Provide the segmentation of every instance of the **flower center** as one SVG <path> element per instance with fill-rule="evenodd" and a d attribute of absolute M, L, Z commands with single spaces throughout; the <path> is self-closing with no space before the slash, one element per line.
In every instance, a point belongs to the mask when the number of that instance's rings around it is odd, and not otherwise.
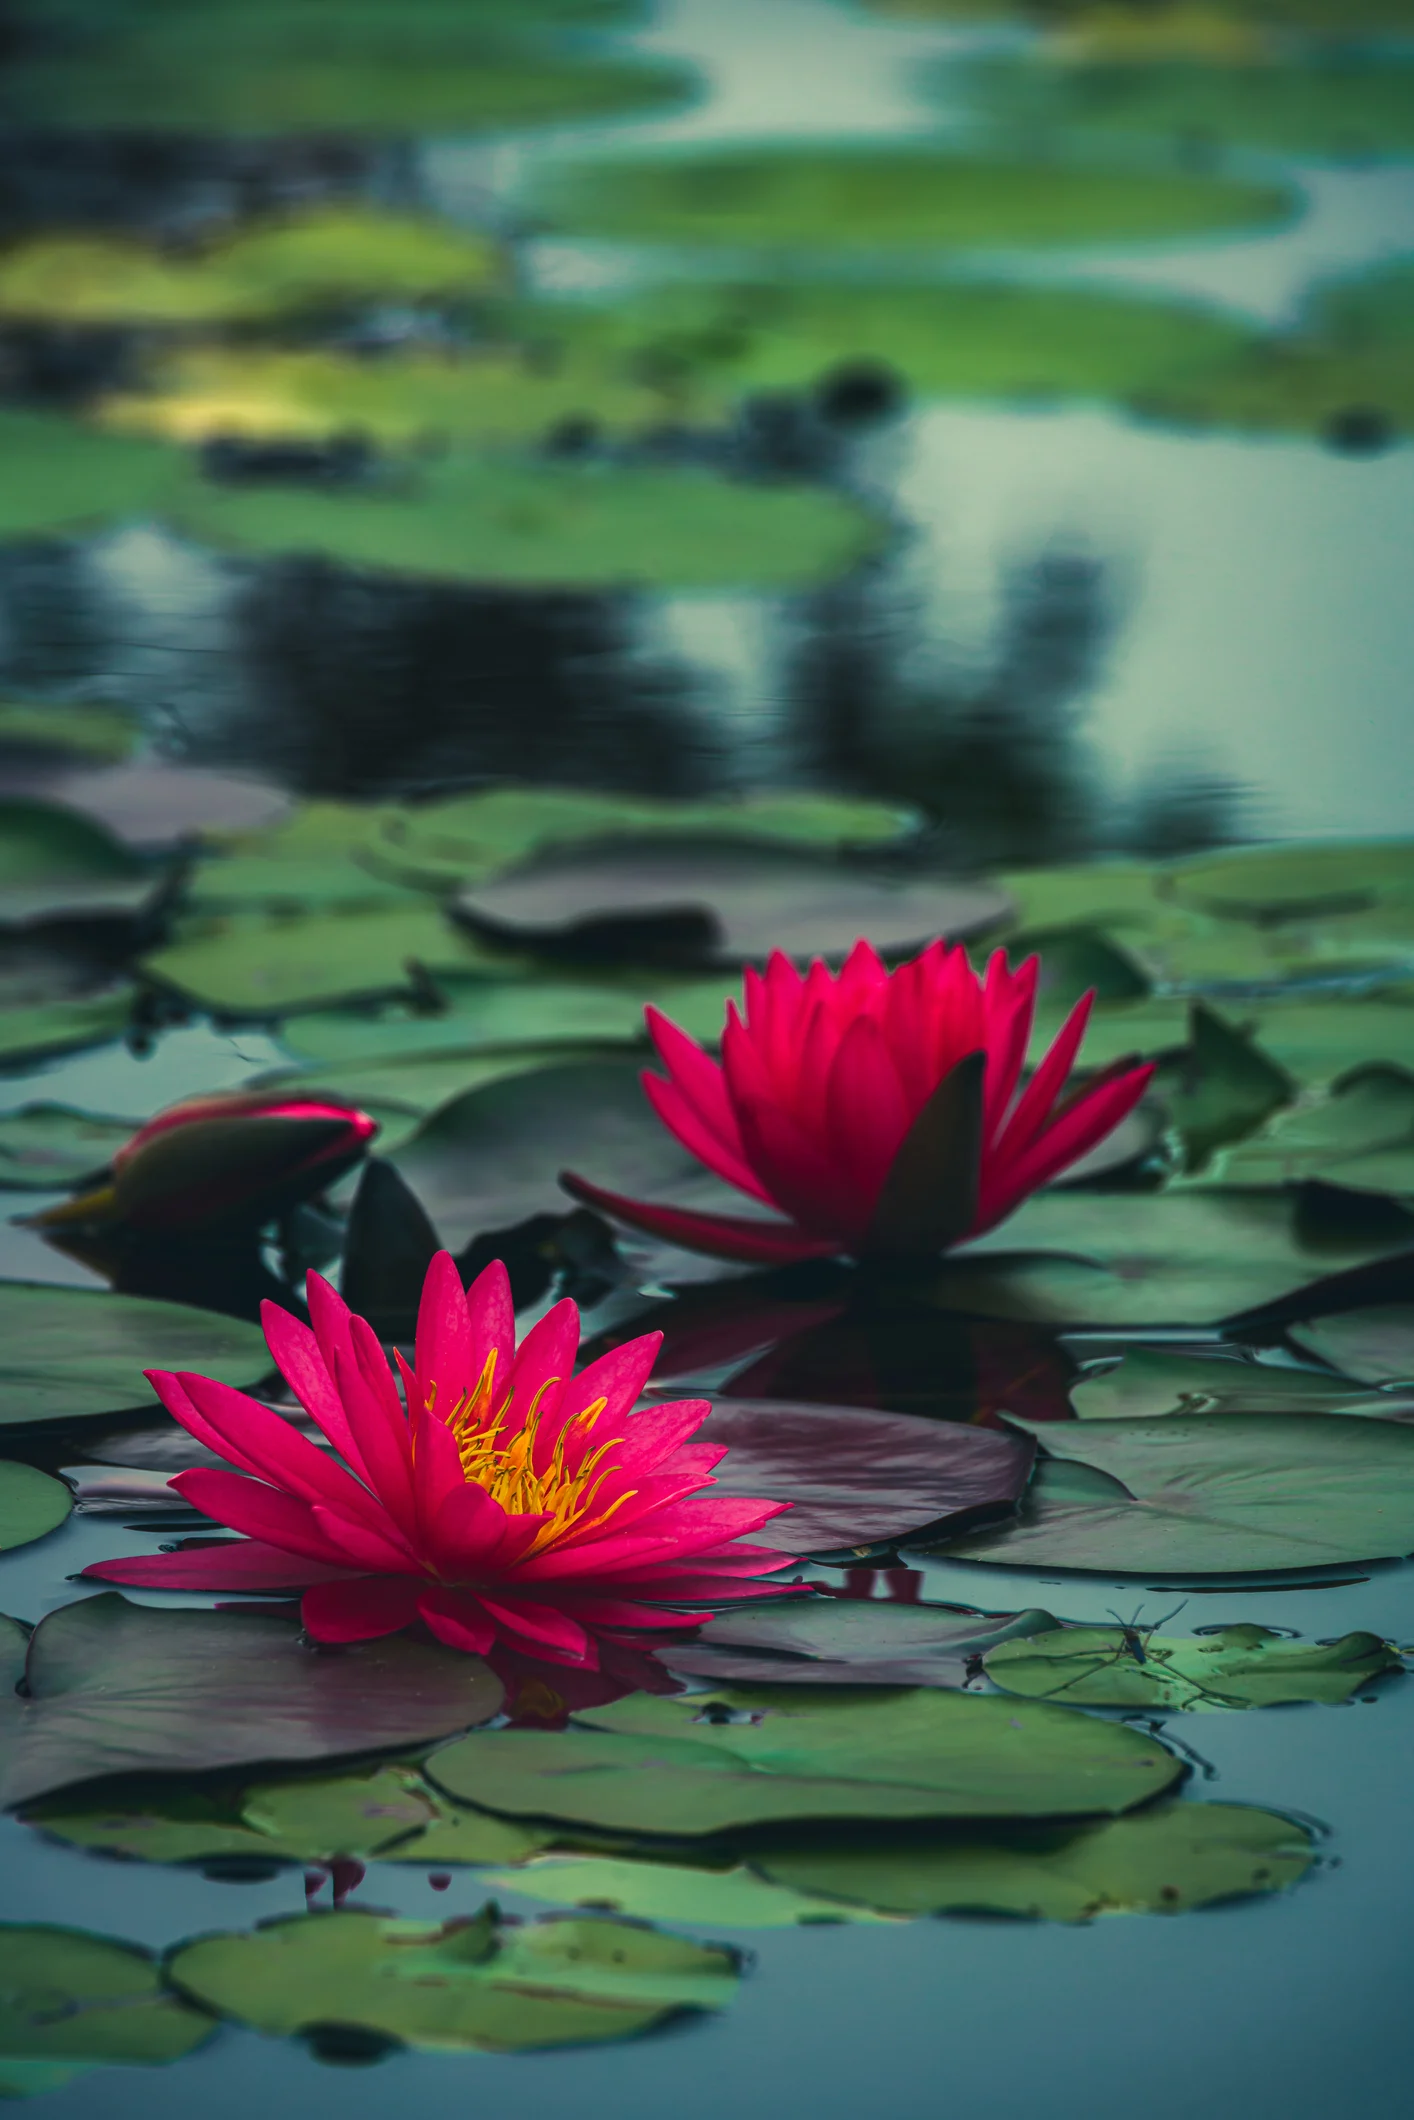
<path fill-rule="evenodd" d="M 601 1527 L 636 1490 L 626 1488 L 607 1498 L 603 1490 L 616 1471 L 611 1456 L 624 1438 L 614 1435 L 593 1447 L 592 1436 L 607 1400 L 598 1398 L 566 1422 L 544 1414 L 545 1396 L 560 1378 L 545 1379 L 528 1407 L 512 1419 L 513 1390 L 498 1401 L 495 1386 L 496 1354 L 490 1353 L 478 1384 L 453 1405 L 445 1418 L 457 1445 L 465 1479 L 487 1491 L 508 1514 L 546 1517 L 529 1553 L 542 1552 L 571 1533 Z"/>

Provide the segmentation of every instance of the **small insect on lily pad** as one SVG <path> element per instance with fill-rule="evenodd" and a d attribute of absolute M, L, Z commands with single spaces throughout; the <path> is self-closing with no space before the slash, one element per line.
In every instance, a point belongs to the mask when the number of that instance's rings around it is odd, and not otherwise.
<path fill-rule="evenodd" d="M 1103 1913 L 1174 1912 L 1293 1885 L 1308 1871 L 1315 1857 L 1309 1830 L 1278 1814 L 1247 1806 L 1166 1801 L 1122 1818 L 1091 1824 L 1014 1825 L 920 1840 L 911 1835 L 906 1846 L 831 1844 L 781 1849 L 753 1858 L 754 1866 L 775 1882 L 893 1914 L 986 1913 L 1069 1922 L 1085 1922 Z"/>
<path fill-rule="evenodd" d="M 685 2008 L 724 2008 L 733 1998 L 739 1972 L 735 1953 L 607 1918 L 553 1918 L 502 1930 L 489 1906 L 476 1917 L 439 1924 L 350 1911 L 288 1917 L 265 1923 L 250 1933 L 212 1934 L 177 1948 L 168 1965 L 175 1987 L 222 2014 L 271 2036 L 305 2033 L 318 2048 L 323 2027 L 351 2028 L 424 2050 L 520 2051 L 621 2038 L 642 2032 Z"/>
<path fill-rule="evenodd" d="M 1140 1626 L 1068 1627 L 997 1645 L 983 1658 L 983 1668 L 994 1683 L 1010 1693 L 1074 1704 L 1207 1711 L 1302 1702 L 1343 1703 L 1383 1672 L 1402 1669 L 1400 1658 L 1381 1638 L 1356 1631 L 1329 1643 L 1299 1643 L 1258 1625 L 1235 1625 L 1190 1638 L 1164 1636 Z"/>

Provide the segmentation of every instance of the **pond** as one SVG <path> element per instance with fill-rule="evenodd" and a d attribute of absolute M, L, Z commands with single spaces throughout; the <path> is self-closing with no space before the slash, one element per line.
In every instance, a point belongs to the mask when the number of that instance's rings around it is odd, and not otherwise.
<path fill-rule="evenodd" d="M 62 2116 L 502 2103 L 603 2115 L 837 2113 L 939 2097 L 965 2113 L 1386 2114 L 1414 2060 L 1399 1980 L 1414 1883 L 1407 1800 L 1414 1614 L 1414 804 L 1406 762 L 1414 644 L 1414 14 L 1404 2 L 1016 7 L 991 0 L 286 0 L 281 7 L 15 0 L 0 24 L 0 1444 L 0 2093 Z"/>

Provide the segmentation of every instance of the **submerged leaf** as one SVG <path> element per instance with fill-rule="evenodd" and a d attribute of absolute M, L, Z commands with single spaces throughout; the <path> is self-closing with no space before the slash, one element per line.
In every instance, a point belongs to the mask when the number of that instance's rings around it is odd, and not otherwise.
<path fill-rule="evenodd" d="M 629 2036 L 684 2008 L 722 2008 L 734 1998 L 737 1957 L 722 1947 L 700 1945 L 644 1927 L 605 1919 L 544 1919 L 519 1928 L 499 1929 L 489 1906 L 478 1917 L 439 1924 L 350 1911 L 278 1918 L 247 1934 L 212 1934 L 178 1948 L 168 1963 L 172 1982 L 206 2006 L 268 2035 L 317 2034 L 322 2026 L 357 2027 L 420 2049 L 518 2051 Z"/>
<path fill-rule="evenodd" d="M 63 1607 L 43 1620 L 30 1642 L 26 1667 L 27 1697 L 0 1702 L 0 1803 L 11 1804 L 94 1777 L 121 1772 L 199 1770 L 259 1761 L 316 1759 L 432 1739 L 483 1721 L 500 1709 L 502 1687 L 480 1660 L 400 1635 L 328 1651 L 305 1641 L 296 1622 L 277 1616 L 145 1608 L 107 1593 Z"/>
<path fill-rule="evenodd" d="M 752 1860 L 773 1881 L 894 1914 L 987 1913 L 1072 1922 L 1087 1921 L 1102 1913 L 1176 1912 L 1237 1897 L 1281 1890 L 1300 1880 L 1316 1859 L 1309 1830 L 1277 1813 L 1244 1806 L 1167 1801 L 1115 1820 L 1082 1826 L 1018 1826 L 927 1841 L 911 1838 L 906 1847 L 831 1845 L 771 1851 Z"/>
<path fill-rule="evenodd" d="M 822 1818 L 1000 1817 L 1123 1811 L 1157 1793 L 1182 1773 L 1180 1763 L 1145 1735 L 1061 1708 L 937 1690 L 833 1692 L 823 1700 L 795 1689 L 716 1687 L 711 1693 L 665 1699 L 641 1695 L 589 1713 L 565 1732 L 547 1733 L 507 1729 L 483 1733 L 438 1751 L 427 1764 L 432 1777 L 456 1796 L 513 1816 L 560 1818 L 622 1831 L 692 1837 L 778 1820 Z"/>

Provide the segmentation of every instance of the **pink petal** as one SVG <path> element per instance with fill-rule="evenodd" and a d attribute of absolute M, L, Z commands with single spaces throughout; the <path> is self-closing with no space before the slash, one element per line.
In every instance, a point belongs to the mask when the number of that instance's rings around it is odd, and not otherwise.
<path fill-rule="evenodd" d="M 454 1260 L 444 1249 L 434 1256 L 424 1280 L 416 1328 L 416 1371 L 420 1397 L 445 1420 L 458 1400 L 475 1388 L 490 1349 L 473 1336 L 467 1296 Z M 505 1268 L 495 1261 L 477 1280 L 478 1308 L 486 1310 L 488 1295 L 495 1309 Z"/>
<path fill-rule="evenodd" d="M 1118 1078 L 1091 1086 L 1052 1121 L 1025 1153 L 1003 1171 L 983 1193 L 975 1235 L 1003 1218 L 1020 1200 L 1047 1183 L 1113 1131 L 1141 1100 L 1154 1071 L 1152 1064 L 1126 1073 Z"/>
<path fill-rule="evenodd" d="M 377 1337 L 362 1318 L 352 1319 L 350 1354 L 337 1357 L 337 1382 L 353 1435 L 376 1495 L 405 1539 L 415 1535 L 416 1517 L 408 1423 Z"/>
<path fill-rule="evenodd" d="M 511 1629 L 540 1652 L 556 1651 L 581 1662 L 591 1645 L 585 1629 L 565 1612 L 554 1607 L 530 1601 L 494 1599 L 482 1594 L 479 1600 L 487 1613 L 502 1627 Z"/>
<path fill-rule="evenodd" d="M 740 1263 L 770 1265 L 833 1256 L 840 1250 L 839 1242 L 810 1235 L 787 1223 L 695 1213 L 646 1202 L 638 1202 L 593 1185 L 573 1173 L 561 1172 L 560 1183 L 572 1196 L 631 1226 L 689 1249 Z"/>
<path fill-rule="evenodd" d="M 465 1653 L 484 1654 L 495 1642 L 497 1629 L 476 1598 L 466 1593 L 446 1588 L 423 1588 L 417 1599 L 417 1612 L 433 1634 L 446 1645 Z"/>
<path fill-rule="evenodd" d="M 1094 999 L 1093 990 L 1078 1000 L 1026 1087 L 994 1145 L 993 1154 L 998 1165 L 1010 1165 L 1029 1148 L 1045 1124 L 1069 1074 L 1082 1041 Z"/>
<path fill-rule="evenodd" d="M 234 1539 L 228 1542 L 147 1557 L 130 1557 L 93 1564 L 81 1571 L 82 1576 L 129 1586 L 204 1591 L 259 1591 L 294 1590 L 315 1582 L 340 1579 L 342 1571 L 253 1539 Z"/>
<path fill-rule="evenodd" d="M 199 1467 L 174 1475 L 169 1485 L 196 1509 L 229 1528 L 337 1569 L 359 1565 L 338 1542 L 317 1524 L 309 1503 L 235 1473 Z"/>
<path fill-rule="evenodd" d="M 191 1400 L 181 1376 L 153 1369 L 144 1373 L 163 1406 L 194 1439 L 239 1469 L 260 1477 L 260 1470 L 255 1461 L 206 1421 Z"/>
<path fill-rule="evenodd" d="M 770 1197 L 746 1161 L 744 1153 L 726 1146 L 716 1132 L 710 1128 L 674 1084 L 646 1071 L 640 1076 L 645 1092 L 659 1119 L 678 1140 L 709 1169 L 732 1185 L 769 1204 Z M 739 1132 L 733 1116 L 733 1134 Z"/>
<path fill-rule="evenodd" d="M 655 1046 L 680 1097 L 729 1153 L 744 1161 L 739 1134 L 720 1066 L 690 1037 L 652 1005 L 645 1008 L 645 1022 Z"/>
<path fill-rule="evenodd" d="M 214 1431 L 236 1445 L 244 1458 L 254 1461 L 260 1477 L 305 1500 L 320 1502 L 346 1516 L 379 1529 L 386 1523 L 382 1505 L 335 1458 L 319 1449 L 272 1410 L 217 1381 L 186 1372 L 181 1379 L 193 1404 Z"/>
<path fill-rule="evenodd" d="M 514 1308 L 508 1272 L 502 1262 L 492 1260 L 466 1291 L 466 1312 L 472 1362 L 462 1389 L 474 1390 L 486 1368 L 488 1358 L 494 1356 L 492 1371 L 494 1393 L 500 1399 L 508 1389 L 516 1351 Z"/>
<path fill-rule="evenodd" d="M 774 1103 L 754 1103 L 742 1097 L 738 1102 L 738 1115 L 751 1162 L 769 1188 L 774 1199 L 804 1230 L 845 1240 L 862 1232 L 872 1203 L 864 1195 L 852 1170 L 836 1162 L 809 1140 L 791 1115 Z"/>
<path fill-rule="evenodd" d="M 662 1332 L 653 1332 L 628 1341 L 587 1365 L 567 1386 L 561 1404 L 561 1417 L 570 1420 L 602 1398 L 606 1415 L 613 1419 L 628 1414 L 637 1403 L 650 1376 L 663 1342 Z"/>
<path fill-rule="evenodd" d="M 698 1399 L 661 1403 L 641 1409 L 629 1417 L 623 1428 L 624 1444 L 618 1455 L 618 1463 L 635 1479 L 656 1472 L 698 1431 L 711 1412 L 710 1401 Z"/>
<path fill-rule="evenodd" d="M 863 1017 L 846 1033 L 836 1056 L 828 1088 L 829 1140 L 834 1155 L 850 1172 L 859 1196 L 874 1202 L 907 1134 L 912 1118 L 904 1093 L 903 1086 L 878 1025 Z"/>
<path fill-rule="evenodd" d="M 368 1476 L 349 1427 L 347 1416 L 312 1330 L 275 1303 L 266 1300 L 261 1307 L 261 1322 L 272 1356 L 291 1389 L 334 1448 L 361 1478 Z"/>
<path fill-rule="evenodd" d="M 566 1299 L 559 1302 L 528 1332 L 518 1351 L 511 1377 L 512 1393 L 510 1430 L 523 1429 L 538 1408 L 542 1417 L 553 1420 L 564 1384 L 572 1373 L 578 1349 L 580 1332 L 579 1313 L 576 1304 Z"/>
<path fill-rule="evenodd" d="M 1033 1023 L 1039 959 L 1032 955 L 1013 976 L 1008 974 L 1005 953 L 997 950 L 989 965 L 985 998 L 989 1013 L 986 1044 L 987 1062 L 983 1132 L 984 1153 L 997 1138 L 1004 1123 L 1021 1075 Z"/>
<path fill-rule="evenodd" d="M 420 1559 L 410 1544 L 400 1536 L 392 1520 L 385 1517 L 385 1531 L 381 1533 L 315 1503 L 311 1506 L 315 1522 L 342 1550 L 353 1556 L 358 1564 L 374 1572 L 395 1574 L 420 1571 Z"/>
<path fill-rule="evenodd" d="M 317 1585 L 306 1590 L 301 1605 L 301 1619 L 306 1632 L 317 1641 L 333 1643 L 374 1639 L 399 1631 L 417 1617 L 419 1585 L 413 1578 L 376 1575 Z"/>
<path fill-rule="evenodd" d="M 444 1496 L 431 1528 L 430 1544 L 440 1574 L 477 1576 L 492 1572 L 499 1561 L 509 1532 L 518 1524 L 486 1490 L 477 1485 L 465 1482 Z"/>

